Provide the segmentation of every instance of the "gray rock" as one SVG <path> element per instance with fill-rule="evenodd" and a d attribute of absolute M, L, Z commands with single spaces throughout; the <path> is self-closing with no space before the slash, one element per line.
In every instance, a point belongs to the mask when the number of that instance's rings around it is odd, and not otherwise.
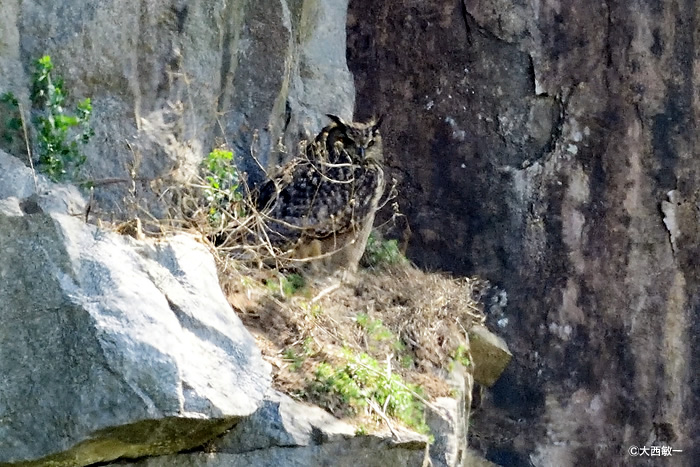
<path fill-rule="evenodd" d="M 0 151 L 0 199 L 8 198 L 12 197 L 21 199 L 29 197 L 36 192 L 36 187 L 34 178 L 30 169 L 17 158 L 12 156 L 1 150 Z"/>
<path fill-rule="evenodd" d="M 186 467 L 195 466 L 218 467 L 311 467 L 331 466 L 336 467 L 385 467 L 389 466 L 420 467 L 424 465 L 425 442 L 395 442 L 387 439 L 363 436 L 344 441 L 309 447 L 274 447 L 264 450 L 240 454 L 218 453 L 197 453 L 163 456 L 144 460 L 134 464 L 118 464 L 151 467 Z"/>
<path fill-rule="evenodd" d="M 19 199 L 12 197 L 10 198 L 0 199 L 0 214 L 8 216 L 22 216 L 23 212 L 20 205 Z"/>
<path fill-rule="evenodd" d="M 458 362 L 454 362 L 455 367 L 448 379 L 455 392 L 455 397 L 442 397 L 437 399 L 426 410 L 426 422 L 434 438 L 434 442 L 430 446 L 430 457 L 433 467 L 453 467 L 462 465 L 466 457 L 467 445 L 467 440 L 473 383 L 472 374 Z"/>
<path fill-rule="evenodd" d="M 331 113 L 347 119 L 352 119 L 355 94 L 353 78 L 346 66 L 346 29 L 348 0 L 303 1 L 299 9 L 299 29 L 301 37 L 293 65 L 293 72 L 289 83 L 290 89 L 287 101 L 290 109 L 290 127 L 297 132 L 314 133 L 329 122 L 324 114 Z M 289 132 L 285 140 L 287 148 L 292 148 L 299 134 Z M 334 83 L 331 89 L 327 83 Z"/>
<path fill-rule="evenodd" d="M 117 458 L 171 453 L 196 446 L 230 428 L 239 418 L 254 413 L 270 383 L 269 365 L 264 362 L 253 340 L 228 305 L 219 287 L 214 262 L 204 246 L 184 234 L 168 240 L 139 242 L 86 224 L 78 217 L 59 213 L 47 214 L 40 208 L 30 215 L 0 214 L 0 373 L 0 441 L 0 464 L 26 461 L 30 465 L 83 465 Z"/>
<path fill-rule="evenodd" d="M 230 432 L 207 446 L 206 451 L 149 458 L 130 465 L 150 467 L 169 466 L 244 466 L 248 467 L 277 466 L 293 467 L 328 466 L 348 467 L 423 466 L 426 453 L 426 438 L 414 433 L 400 432 L 401 440 L 397 441 L 389 435 L 354 436 L 354 428 L 316 407 L 294 401 L 286 396 L 273 391 L 254 415 L 242 421 Z"/>
<path fill-rule="evenodd" d="M 295 401 L 286 395 L 273 391 L 268 395 L 259 409 L 250 417 L 240 423 L 228 434 L 212 444 L 212 449 L 218 452 L 235 453 L 243 453 L 273 447 L 308 446 L 345 440 L 354 437 L 355 428 L 348 424 L 337 419 L 321 408 Z"/>
<path fill-rule="evenodd" d="M 85 212 L 86 203 L 79 189 L 73 185 L 67 184 L 52 183 L 47 177 L 29 168 L 18 159 L 0 150 L 0 200 L 7 206 L 11 204 L 18 204 L 21 213 L 34 214 L 39 212 L 68 214 L 74 216 L 79 216 Z"/>

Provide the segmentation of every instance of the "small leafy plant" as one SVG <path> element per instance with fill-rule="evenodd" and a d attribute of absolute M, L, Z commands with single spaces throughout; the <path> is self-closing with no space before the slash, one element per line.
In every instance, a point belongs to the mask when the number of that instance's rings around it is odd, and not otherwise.
<path fill-rule="evenodd" d="M 301 275 L 296 273 L 292 273 L 281 277 L 272 279 L 272 278 L 266 280 L 266 285 L 269 291 L 274 294 L 279 294 L 283 297 L 289 297 L 294 295 L 306 286 L 306 279 Z"/>
<path fill-rule="evenodd" d="M 92 107 L 90 97 L 79 101 L 73 114 L 68 113 L 64 107 L 67 95 L 62 78 L 53 76 L 53 66 L 50 56 L 46 55 L 37 61 L 34 76 L 32 100 L 38 113 L 35 122 L 38 136 L 39 156 L 39 162 L 42 168 L 52 180 L 57 181 L 68 175 L 74 179 L 87 157 L 80 151 L 79 144 L 87 144 L 94 133 L 89 123 Z"/>
<path fill-rule="evenodd" d="M 374 341 L 379 343 L 384 342 L 390 343 L 392 348 L 397 351 L 401 351 L 405 347 L 401 340 L 392 333 L 391 330 L 384 325 L 381 319 L 372 319 L 367 313 L 358 313 L 355 319 L 356 323 L 365 331 L 370 342 Z"/>
<path fill-rule="evenodd" d="M 402 378 L 396 373 L 387 374 L 386 369 L 381 369 L 379 364 L 376 360 L 365 353 L 354 354 L 346 349 L 345 354 L 346 363 L 336 367 L 326 363 L 321 363 L 317 366 L 315 374 L 315 381 L 311 388 L 313 392 L 320 395 L 326 395 L 322 399 L 334 400 L 337 406 L 346 412 L 358 413 L 360 409 L 367 407 L 373 400 L 375 406 L 383 408 L 388 414 L 397 418 L 410 427 L 422 433 L 428 433 L 428 428 L 424 419 L 424 408 L 416 396 L 421 394 L 420 387 L 403 382 Z"/>
<path fill-rule="evenodd" d="M 362 258 L 362 264 L 366 267 L 384 267 L 403 263 L 407 261 L 406 257 L 400 251 L 397 240 L 393 239 L 389 240 L 383 240 L 374 230 L 370 235 L 368 239 L 364 254 Z"/>
<path fill-rule="evenodd" d="M 302 366 L 305 360 L 305 356 L 298 353 L 292 348 L 288 348 L 283 351 L 283 355 L 284 359 L 290 362 L 292 367 L 293 371 L 298 371 Z"/>
<path fill-rule="evenodd" d="M 289 296 L 293 295 L 303 288 L 307 284 L 303 276 L 297 273 L 293 273 L 288 275 L 283 279 L 282 288 L 283 293 L 285 296 Z"/>
<path fill-rule="evenodd" d="M 240 188 L 240 181 L 238 171 L 234 163 L 233 151 L 217 148 L 210 152 L 206 159 L 203 162 L 203 168 L 205 184 L 204 191 L 206 199 L 209 204 L 209 220 L 212 225 L 220 225 L 222 218 L 222 212 L 227 211 L 236 214 L 242 214 L 239 209 L 230 209 L 232 204 L 236 204 L 241 202 L 243 198 Z"/>
<path fill-rule="evenodd" d="M 294 371 L 298 371 L 302 366 L 306 359 L 314 353 L 313 348 L 313 338 L 307 337 L 303 342 L 299 351 L 293 346 L 288 347 L 284 350 L 283 355 L 286 360 L 291 363 L 291 366 Z"/>
<path fill-rule="evenodd" d="M 465 367 L 469 367 L 471 364 L 469 348 L 465 344 L 460 344 L 454 352 L 452 356 L 452 362 L 450 366 L 453 366 L 454 362 L 458 362 Z"/>

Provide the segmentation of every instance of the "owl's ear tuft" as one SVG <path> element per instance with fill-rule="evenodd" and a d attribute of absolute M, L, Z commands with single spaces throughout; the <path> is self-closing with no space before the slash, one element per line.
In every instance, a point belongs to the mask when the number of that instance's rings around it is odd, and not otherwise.
<path fill-rule="evenodd" d="M 343 128 L 347 127 L 347 125 L 343 119 L 335 115 L 331 114 L 326 114 L 327 116 L 328 117 L 340 127 Z"/>
<path fill-rule="evenodd" d="M 384 115 L 381 115 L 376 121 L 372 127 L 373 132 L 375 132 L 378 130 L 382 123 L 384 118 Z"/>

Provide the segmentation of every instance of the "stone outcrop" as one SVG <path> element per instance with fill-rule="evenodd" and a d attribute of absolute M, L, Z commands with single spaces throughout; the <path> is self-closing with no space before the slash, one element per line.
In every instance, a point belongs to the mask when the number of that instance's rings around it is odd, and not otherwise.
<path fill-rule="evenodd" d="M 356 78 L 358 119 L 373 113 L 386 113 L 383 135 L 391 172 L 399 181 L 399 203 L 414 233 L 407 252 L 419 265 L 484 276 L 507 293 L 506 315 L 491 319 L 514 355 L 501 380 L 484 392 L 483 405 L 476 413 L 470 442 L 496 464 L 514 465 L 634 464 L 638 461 L 627 454 L 629 445 L 670 446 L 685 452 L 673 456 L 673 465 L 691 465 L 699 455 L 700 380 L 695 377 L 700 361 L 700 253 L 697 137 L 698 118 L 696 48 L 698 8 L 691 2 L 551 2 L 351 0 L 348 15 L 348 63 Z"/>
<path fill-rule="evenodd" d="M 279 466 L 302 467 L 320 465 L 330 465 L 342 467 L 354 467 L 359 465 L 371 467 L 398 466 L 422 466 L 426 452 L 427 438 L 408 432 L 401 432 L 402 438 L 399 442 L 389 433 L 382 435 L 355 436 L 355 428 L 337 419 L 319 408 L 296 402 L 287 396 L 272 391 L 255 414 L 240 423 L 228 433 L 197 452 L 149 458 L 129 465 L 147 467 L 200 465 L 209 467 L 240 466 L 260 467 L 275 465 Z"/>
<path fill-rule="evenodd" d="M 227 433 L 199 448 L 184 453 L 146 458 L 130 464 L 118 463 L 113 465 L 129 465 L 146 467 L 199 465 L 212 467 L 237 465 L 254 467 L 271 465 L 304 467 L 317 465 L 382 467 L 387 466 L 424 467 L 428 461 L 435 467 L 473 465 L 465 462 L 481 462 L 478 455 L 467 449 L 466 440 L 472 384 L 471 374 L 458 365 L 449 379 L 456 392 L 455 398 L 439 397 L 427 410 L 426 421 L 435 439 L 429 445 L 427 437 L 395 427 L 393 433 L 387 431 L 369 435 L 357 434 L 355 427 L 337 419 L 322 409 L 296 401 L 281 393 L 270 391 L 260 407 L 253 415 L 241 421 Z"/>
<path fill-rule="evenodd" d="M 144 458 L 133 465 L 323 465 L 393 465 L 422 466 L 429 457 L 435 466 L 457 466 L 466 455 L 466 433 L 472 383 L 471 375 L 460 368 L 454 372 L 455 398 L 440 398 L 429 408 L 427 421 L 436 439 L 428 450 L 427 437 L 396 428 L 397 433 L 355 435 L 355 428 L 319 409 L 271 391 L 263 398 L 270 384 L 269 365 L 263 361 L 255 343 L 226 302 L 219 287 L 214 262 L 204 246 L 185 234 L 165 240 L 139 240 L 85 223 L 86 203 L 75 186 L 50 183 L 43 175 L 37 175 L 16 158 L 0 151 L 0 284 L 0 349 L 0 372 L 5 376 L 0 382 L 0 465 L 72 466 Z"/>
<path fill-rule="evenodd" d="M 226 301 L 219 287 L 214 261 L 204 246 L 184 234 L 165 241 L 137 241 L 83 222 L 84 202 L 74 188 L 64 190 L 39 176 L 36 189 L 32 173 L 14 158 L 0 151 L 0 312 L 0 375 L 0 464 L 77 466 L 119 458 L 170 453 L 197 446 L 227 430 L 240 419 L 255 412 L 270 384 L 270 369 L 249 334 Z"/>
<path fill-rule="evenodd" d="M 474 380 L 471 372 L 456 361 L 453 369 L 448 379 L 454 393 L 453 397 L 441 397 L 432 402 L 431 406 L 426 408 L 426 422 L 434 439 L 429 448 L 430 457 L 433 467 L 447 467 L 469 465 L 464 463 L 468 457 L 467 438 Z"/>
<path fill-rule="evenodd" d="M 468 330 L 470 352 L 474 365 L 474 380 L 478 383 L 485 386 L 492 386 L 498 379 L 506 368 L 512 357 L 506 343 L 499 337 L 491 332 L 484 326 L 477 325 Z"/>

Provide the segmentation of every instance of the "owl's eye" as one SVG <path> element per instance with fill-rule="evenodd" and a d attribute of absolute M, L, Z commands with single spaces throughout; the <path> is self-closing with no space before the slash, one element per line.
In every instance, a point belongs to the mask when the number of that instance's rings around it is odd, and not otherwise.
<path fill-rule="evenodd" d="M 368 148 L 372 147 L 374 145 L 375 141 L 373 140 L 371 140 L 367 145 Z"/>

